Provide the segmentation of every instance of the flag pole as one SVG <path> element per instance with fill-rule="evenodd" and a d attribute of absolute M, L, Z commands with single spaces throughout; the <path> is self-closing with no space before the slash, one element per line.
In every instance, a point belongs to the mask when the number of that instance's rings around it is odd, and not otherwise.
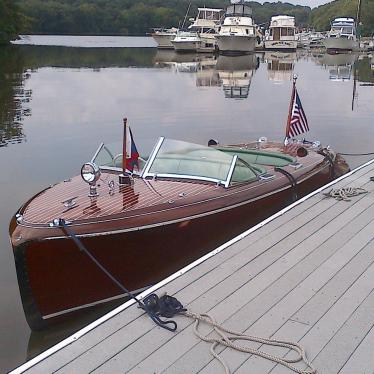
<path fill-rule="evenodd" d="M 126 151 L 127 135 L 127 118 L 124 118 L 123 121 L 123 147 L 122 168 L 122 172 L 119 176 L 119 180 L 120 190 L 121 192 L 123 186 L 131 186 L 133 185 L 133 181 L 131 177 L 127 172 L 126 174 L 126 163 L 127 155 Z"/>
<path fill-rule="evenodd" d="M 293 85 L 291 97 L 289 107 L 288 117 L 287 122 L 286 128 L 285 145 L 287 140 L 290 128 L 292 114 L 294 99 L 295 99 L 296 85 L 297 76 L 296 73 L 293 77 Z"/>
<path fill-rule="evenodd" d="M 127 135 L 127 118 L 124 118 L 123 121 L 123 149 L 122 168 L 122 172 L 124 176 L 126 173 L 126 161 L 127 155 L 126 151 Z"/>

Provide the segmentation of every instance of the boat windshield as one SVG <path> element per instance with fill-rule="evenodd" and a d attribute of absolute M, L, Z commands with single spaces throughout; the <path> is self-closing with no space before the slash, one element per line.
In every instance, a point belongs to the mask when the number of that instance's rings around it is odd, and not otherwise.
<path fill-rule="evenodd" d="M 228 186 L 233 172 L 237 156 L 223 152 L 214 148 L 186 142 L 168 139 L 160 138 L 145 167 L 142 176 L 143 178 L 150 177 L 159 177 L 193 179 L 214 182 Z"/>
<path fill-rule="evenodd" d="M 250 17 L 252 16 L 252 12 L 251 8 L 247 5 L 239 4 L 233 4 L 229 6 L 228 5 L 226 12 L 226 17 Z"/>
<path fill-rule="evenodd" d="M 105 170 L 122 170 L 123 147 L 121 142 L 116 142 L 107 144 L 101 143 L 95 153 L 91 161 L 98 165 L 101 169 Z M 134 174 L 140 174 L 144 165 L 146 161 L 141 157 L 139 157 L 138 162 L 138 167 L 134 166 Z"/>

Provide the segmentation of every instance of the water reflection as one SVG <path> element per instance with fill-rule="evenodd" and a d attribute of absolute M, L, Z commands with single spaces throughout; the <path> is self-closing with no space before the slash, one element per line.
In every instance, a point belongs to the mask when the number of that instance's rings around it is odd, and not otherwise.
<path fill-rule="evenodd" d="M 225 98 L 244 99 L 248 97 L 251 81 L 255 71 L 259 66 L 259 58 L 252 54 L 253 55 L 231 56 L 220 55 L 217 60 L 216 69 L 218 72 L 219 77 L 222 83 Z"/>
<path fill-rule="evenodd" d="M 259 59 L 256 55 L 226 56 L 221 55 L 217 57 L 211 54 L 206 55 L 202 54 L 179 54 L 173 51 L 167 51 L 159 50 L 154 59 L 155 66 L 159 68 L 167 68 L 174 72 L 183 73 L 192 73 L 196 75 L 196 87 L 217 87 L 222 86 L 226 98 L 243 99 L 248 97 L 251 82 L 254 72 L 259 66 Z"/>
<path fill-rule="evenodd" d="M 269 51 L 264 53 L 264 58 L 267 64 L 268 75 L 268 79 L 273 82 L 278 83 L 292 80 L 293 72 L 294 68 L 297 57 L 296 52 L 285 52 Z"/>
<path fill-rule="evenodd" d="M 360 86 L 365 86 L 372 85 L 374 82 L 374 55 L 369 55 L 365 56 L 360 56 L 360 57 L 357 62 L 358 78 L 359 82 L 361 82 Z"/>
<path fill-rule="evenodd" d="M 0 148 L 11 144 L 20 143 L 26 139 L 22 125 L 23 117 L 31 115 L 31 110 L 26 104 L 31 100 L 32 90 L 25 90 L 25 82 L 29 77 L 29 73 L 25 72 L 24 61 L 23 56 L 18 53 L 13 53 L 12 49 L 4 47 L 0 49 Z"/>
<path fill-rule="evenodd" d="M 1 310 L 2 340 L 7 349 L 0 361 L 0 373 L 15 366 L 24 359 L 24 348 L 30 333 L 24 321 L 19 298 L 12 255 L 7 236 L 8 221 L 17 206 L 45 185 L 71 175 L 72 165 L 76 166 L 95 150 L 98 139 L 114 140 L 118 133 L 118 121 L 125 112 L 137 126 L 138 146 L 150 150 L 156 137 L 161 134 L 172 137 L 203 143 L 213 136 L 225 143 L 257 138 L 263 135 L 273 139 L 283 138 L 283 126 L 287 113 L 293 71 L 296 64 L 299 75 L 303 102 L 311 127 L 310 137 L 332 145 L 335 150 L 343 152 L 372 152 L 372 128 L 374 84 L 374 60 L 372 55 L 361 55 L 351 68 L 350 80 L 336 84 L 329 80 L 330 70 L 347 64 L 325 62 L 324 55 L 313 51 L 309 56 L 292 53 L 266 52 L 259 66 L 254 56 L 242 56 L 184 55 L 147 48 L 70 48 L 58 47 L 14 46 L 0 50 L 0 145 L 9 147 L 0 148 L 3 173 L 3 191 L 0 244 L 0 268 L 3 303 Z M 61 327 L 42 333 L 32 333 L 29 342 L 29 357 L 37 353 L 88 322 L 77 320 L 77 324 Z M 359 103 L 352 114 L 350 108 L 354 76 L 356 77 Z M 354 168 L 368 159 L 363 157 L 349 160 Z M 55 167 L 54 151 L 64 155 Z M 89 317 L 94 319 L 104 311 L 96 309 Z M 23 145 L 12 145 L 27 139 L 28 143 Z M 230 100 L 225 98 L 239 97 L 245 100 Z M 20 183 L 26 175 L 28 183 Z M 287 82 L 277 86 L 273 82 Z"/>
<path fill-rule="evenodd" d="M 329 79 L 332 81 L 343 81 L 350 80 L 352 75 L 354 65 L 359 55 L 353 53 L 339 54 L 330 54 L 324 53 L 319 59 L 318 63 L 327 68 L 329 72 Z"/>

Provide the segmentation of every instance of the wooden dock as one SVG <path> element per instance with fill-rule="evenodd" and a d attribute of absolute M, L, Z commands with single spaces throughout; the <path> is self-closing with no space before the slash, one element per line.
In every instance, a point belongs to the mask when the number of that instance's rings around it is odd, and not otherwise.
<path fill-rule="evenodd" d="M 226 327 L 253 335 L 277 338 L 298 342 L 306 349 L 307 356 L 320 374 L 374 374 L 374 192 L 374 182 L 369 180 L 374 174 L 374 160 L 334 182 L 333 188 L 349 186 L 366 188 L 368 193 L 354 197 L 349 201 L 338 201 L 332 198 L 325 198 L 322 193 L 331 189 L 319 190 L 284 210 L 151 289 L 159 294 L 165 292 L 176 297 L 189 309 L 197 313 L 208 313 Z M 130 301 L 109 314 L 14 371 L 32 373 L 224 373 L 222 366 L 210 353 L 210 344 L 200 340 L 193 334 L 193 320 L 183 316 L 173 318 L 178 324 L 177 333 L 169 332 L 157 326 Z M 292 373 L 289 369 L 260 357 L 221 347 L 217 351 L 233 373 Z M 278 347 L 260 347 L 264 352 L 286 356 L 288 351 Z M 250 344 L 256 348 L 261 345 Z"/>

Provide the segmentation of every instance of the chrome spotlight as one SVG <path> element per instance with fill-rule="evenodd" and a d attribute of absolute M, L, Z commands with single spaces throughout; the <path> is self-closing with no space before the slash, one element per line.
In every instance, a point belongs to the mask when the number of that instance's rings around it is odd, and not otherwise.
<path fill-rule="evenodd" d="M 90 192 L 88 196 L 90 197 L 94 197 L 98 196 L 98 193 L 96 187 L 96 183 L 99 179 L 101 175 L 101 172 L 99 166 L 92 162 L 87 162 L 82 166 L 81 171 L 81 176 L 84 181 L 90 185 Z"/>

